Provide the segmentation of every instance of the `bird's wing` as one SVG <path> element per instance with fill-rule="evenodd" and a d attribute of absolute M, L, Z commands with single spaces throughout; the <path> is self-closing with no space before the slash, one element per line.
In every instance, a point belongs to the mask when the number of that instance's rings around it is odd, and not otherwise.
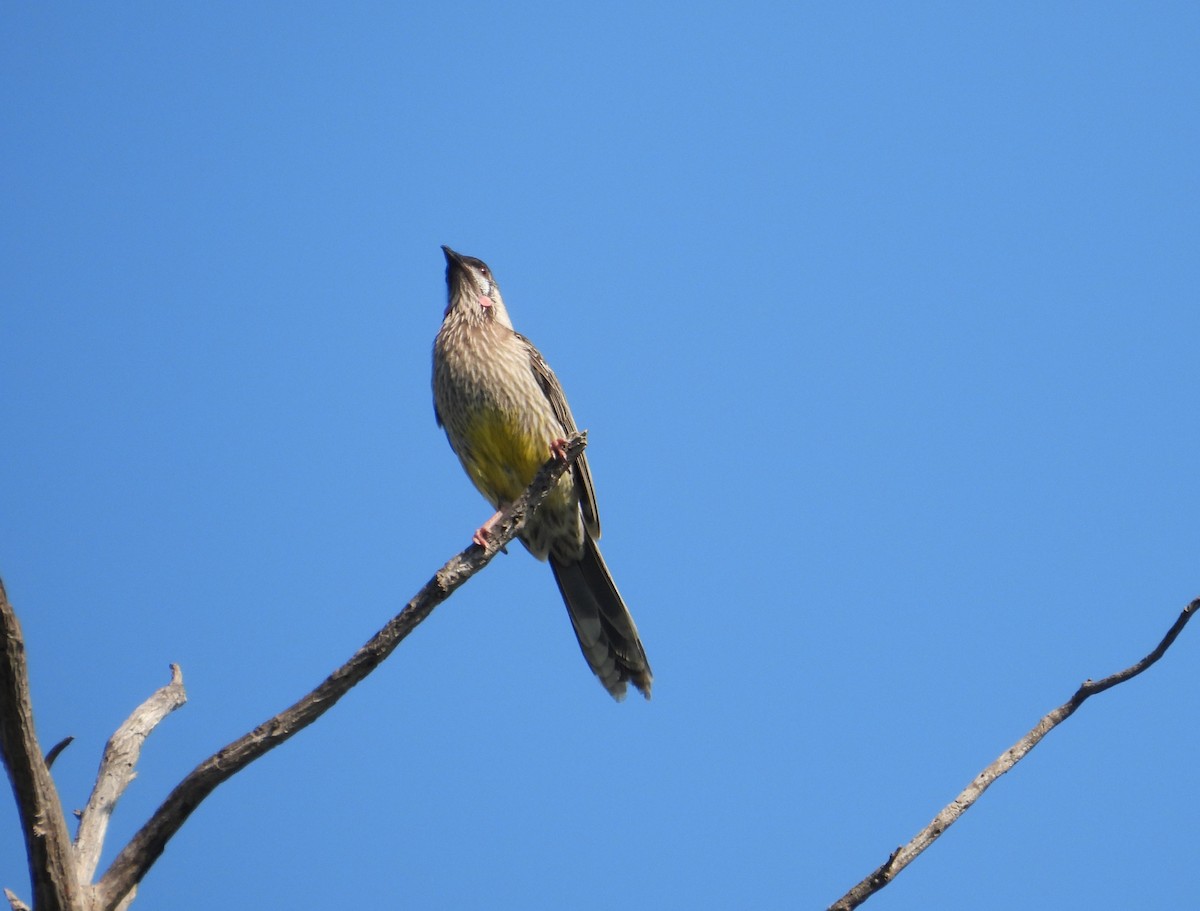
<path fill-rule="evenodd" d="M 532 371 L 552 409 L 567 435 L 577 432 L 577 427 L 568 405 L 565 394 L 558 379 L 541 354 L 529 340 L 519 333 L 513 333 L 528 351 Z M 585 453 L 575 463 L 574 472 L 580 497 L 580 503 L 585 524 L 594 540 L 600 538 L 600 526 L 594 488 Z"/>

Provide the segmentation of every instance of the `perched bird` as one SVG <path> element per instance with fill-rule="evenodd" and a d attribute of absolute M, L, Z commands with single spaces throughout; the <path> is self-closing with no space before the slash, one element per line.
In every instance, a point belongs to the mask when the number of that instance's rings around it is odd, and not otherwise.
<path fill-rule="evenodd" d="M 443 246 L 447 267 L 448 304 L 433 349 L 433 387 L 436 417 L 470 479 L 496 510 L 501 510 L 524 492 L 543 463 L 554 453 L 562 458 L 565 438 L 577 429 L 559 381 L 533 344 L 515 331 L 494 278 L 486 263 Z M 597 547 L 600 530 L 595 494 L 585 454 L 581 456 L 526 524 L 520 538 L 537 559 L 549 561 L 585 658 L 608 692 L 618 700 L 624 697 L 628 681 L 649 699 L 653 676 L 634 622 Z M 474 533 L 473 541 L 482 546 L 500 515 L 499 511 Z"/>

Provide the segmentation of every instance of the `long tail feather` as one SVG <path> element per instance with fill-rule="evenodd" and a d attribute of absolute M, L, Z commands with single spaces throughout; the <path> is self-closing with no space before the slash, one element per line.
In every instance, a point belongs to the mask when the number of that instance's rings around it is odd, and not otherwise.
<path fill-rule="evenodd" d="M 589 665 L 611 695 L 620 701 L 625 695 L 627 682 L 631 682 L 648 700 L 651 694 L 652 674 L 633 619 L 614 583 L 595 542 L 590 535 L 585 535 L 586 540 L 582 558 L 576 562 L 564 562 L 551 555 L 550 560 L 556 581 L 568 610 L 581 649 Z"/>

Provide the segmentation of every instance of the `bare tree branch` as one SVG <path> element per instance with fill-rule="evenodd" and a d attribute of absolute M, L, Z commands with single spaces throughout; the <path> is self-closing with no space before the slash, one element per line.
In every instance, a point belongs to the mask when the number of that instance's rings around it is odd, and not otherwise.
<path fill-rule="evenodd" d="M 564 458 L 547 461 L 524 494 L 493 527 L 486 550 L 473 545 L 450 560 L 392 620 L 312 692 L 198 765 L 175 789 L 117 857 L 96 886 L 88 885 L 95 870 L 112 810 L 131 780 L 146 736 L 172 711 L 186 701 L 179 668 L 172 664 L 172 680 L 143 703 L 110 739 L 72 851 L 60 802 L 48 767 L 72 738 L 65 738 L 43 759 L 35 736 L 24 648 L 19 625 L 0 582 L 0 751 L 12 782 L 25 835 L 36 911 L 126 911 L 142 879 L 190 814 L 218 785 L 317 719 L 385 659 L 444 600 L 504 549 L 586 447 L 586 432 L 569 439 Z M 1044 716 L 1034 728 L 985 769 L 915 837 L 828 909 L 850 911 L 885 886 L 948 828 L 999 778 L 1019 762 L 1048 732 L 1075 712 L 1088 698 L 1141 674 L 1163 656 L 1200 605 L 1198 598 L 1187 606 L 1155 649 L 1135 665 L 1098 681 L 1086 680 L 1068 702 Z M 29 907 L 9 890 L 4 890 L 13 911 L 29 911 Z"/>
<path fill-rule="evenodd" d="M 25 839 L 35 906 L 40 911 L 73 911 L 80 907 L 81 892 L 60 799 L 36 737 L 24 645 L 19 623 L 0 581 L 0 753 L 10 776 Z"/>
<path fill-rule="evenodd" d="M 177 664 L 171 664 L 171 682 L 158 690 L 139 706 L 111 737 L 106 745 L 93 791 L 81 815 L 74 846 L 79 881 L 86 884 L 91 882 L 98 863 L 111 814 L 124 791 L 135 776 L 135 768 L 145 739 L 166 716 L 187 702 L 181 670 Z"/>
<path fill-rule="evenodd" d="M 1200 609 L 1200 598 L 1187 605 L 1157 647 L 1143 659 L 1126 669 L 1094 682 L 1089 679 L 1082 684 L 1069 701 L 1047 714 L 1022 738 L 982 771 L 968 786 L 907 844 L 893 852 L 886 862 L 870 874 L 830 907 L 827 911 L 850 911 L 891 882 L 897 874 L 929 846 L 972 805 L 994 781 L 1007 772 L 1036 746 L 1049 731 L 1068 718 L 1090 697 L 1137 676 L 1158 661 L 1175 640 L 1193 614 Z"/>
<path fill-rule="evenodd" d="M 586 446 L 586 432 L 573 435 L 565 446 L 565 460 L 553 458 L 540 469 L 532 484 L 492 529 L 486 550 L 473 545 L 450 560 L 392 620 L 312 692 L 201 763 L 170 793 L 162 805 L 120 853 L 95 887 L 96 911 L 115 911 L 164 850 L 166 844 L 205 797 L 224 781 L 317 719 L 360 681 L 373 671 L 432 610 L 479 570 L 521 530 L 528 515 L 538 507 L 563 474 L 573 465 Z"/>

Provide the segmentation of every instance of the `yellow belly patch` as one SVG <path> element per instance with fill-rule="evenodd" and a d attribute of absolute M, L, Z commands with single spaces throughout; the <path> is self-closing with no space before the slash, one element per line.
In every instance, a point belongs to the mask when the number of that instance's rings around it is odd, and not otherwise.
<path fill-rule="evenodd" d="M 467 449 L 464 459 L 464 466 L 475 485 L 494 505 L 513 501 L 526 489 L 538 469 L 550 457 L 549 438 L 543 439 L 526 431 L 521 425 L 498 412 L 489 412 L 475 417 L 465 429 L 464 439 Z"/>

